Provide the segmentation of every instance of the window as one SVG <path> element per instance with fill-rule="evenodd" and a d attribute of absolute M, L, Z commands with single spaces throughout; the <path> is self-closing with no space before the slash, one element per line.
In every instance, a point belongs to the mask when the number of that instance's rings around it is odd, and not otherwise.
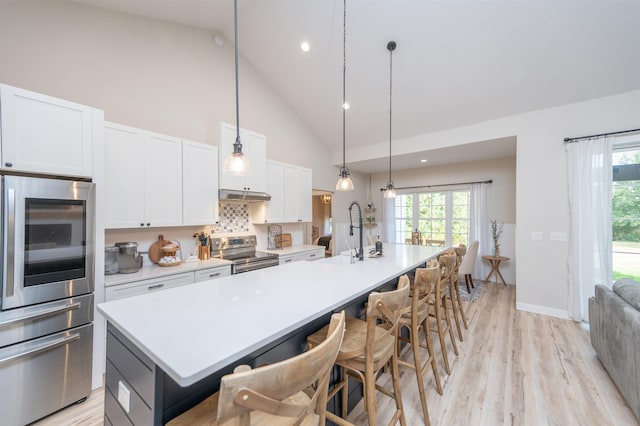
<path fill-rule="evenodd" d="M 432 240 L 444 240 L 446 245 L 456 245 L 463 243 L 468 246 L 470 226 L 470 190 L 440 191 L 404 194 L 399 194 L 395 200 L 396 242 L 401 243 L 411 240 L 412 232 L 418 230 L 421 234 L 423 239 Z"/>
<path fill-rule="evenodd" d="M 631 148 L 615 149 L 612 158 L 613 171 L 612 204 L 612 258 L 613 280 L 628 277 L 640 282 L 640 147 L 636 146 Z"/>

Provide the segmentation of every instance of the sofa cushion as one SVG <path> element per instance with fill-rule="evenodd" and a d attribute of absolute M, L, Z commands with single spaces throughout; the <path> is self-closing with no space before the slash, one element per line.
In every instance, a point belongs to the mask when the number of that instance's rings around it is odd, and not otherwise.
<path fill-rule="evenodd" d="M 635 309 L 640 311 L 640 282 L 638 282 L 628 278 L 624 278 L 617 281 L 613 284 L 613 291 Z"/>

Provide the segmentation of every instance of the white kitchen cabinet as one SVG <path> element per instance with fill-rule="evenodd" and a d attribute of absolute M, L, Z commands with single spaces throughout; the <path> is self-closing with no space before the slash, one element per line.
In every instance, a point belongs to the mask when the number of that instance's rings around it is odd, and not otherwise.
<path fill-rule="evenodd" d="M 283 264 L 295 262 L 300 261 L 311 261 L 316 260 L 323 259 L 325 254 L 324 250 L 324 246 L 319 246 L 318 249 L 311 250 L 302 252 L 283 255 L 279 255 L 279 264 Z"/>
<path fill-rule="evenodd" d="M 182 140 L 182 159 L 183 225 L 211 225 L 218 221 L 218 175 L 217 171 L 218 159 L 218 148 L 211 145 Z"/>
<path fill-rule="evenodd" d="M 195 282 L 199 282 L 218 278 L 231 275 L 231 265 L 223 265 L 225 266 L 220 266 L 203 269 L 195 271 L 194 274 Z"/>
<path fill-rule="evenodd" d="M 312 173 L 311 169 L 301 167 L 287 164 L 284 170 L 284 202 L 285 222 L 312 222 Z"/>
<path fill-rule="evenodd" d="M 6 170 L 67 176 L 92 177 L 92 145 L 97 132 L 101 132 L 103 121 L 102 111 L 83 105 L 37 93 L 6 85 L 0 83 L 0 112 L 1 134 L 0 167 Z"/>
<path fill-rule="evenodd" d="M 105 123 L 105 228 L 119 228 L 171 226 L 182 226 L 182 143 L 180 139 L 113 123 Z"/>
<path fill-rule="evenodd" d="M 129 283 L 106 287 L 105 297 L 107 302 L 150 292 L 194 283 L 194 276 L 193 272 L 185 272 L 179 274 L 131 282 Z"/>
<path fill-rule="evenodd" d="M 236 176 L 223 173 L 223 165 L 225 160 L 233 151 L 233 145 L 236 139 L 236 127 L 227 123 L 221 122 L 221 135 L 219 149 L 219 185 L 220 189 L 227 189 L 245 191 L 266 192 L 266 136 L 241 128 L 240 131 L 241 142 L 243 146 L 243 152 L 249 160 L 251 165 L 252 173 L 246 176 Z"/>
<path fill-rule="evenodd" d="M 263 203 L 254 203 L 251 207 L 251 215 L 253 223 L 279 223 L 312 222 L 312 173 L 311 169 L 301 167 L 272 160 L 267 160 L 267 191 L 271 196 L 271 200 Z"/>

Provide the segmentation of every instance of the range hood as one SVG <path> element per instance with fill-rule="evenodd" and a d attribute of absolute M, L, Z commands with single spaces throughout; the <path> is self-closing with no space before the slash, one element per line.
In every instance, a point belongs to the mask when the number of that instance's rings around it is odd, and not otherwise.
<path fill-rule="evenodd" d="M 271 195 L 263 192 L 247 191 L 237 190 L 223 189 L 219 189 L 219 200 L 224 201 L 253 202 L 268 201 L 271 199 Z"/>

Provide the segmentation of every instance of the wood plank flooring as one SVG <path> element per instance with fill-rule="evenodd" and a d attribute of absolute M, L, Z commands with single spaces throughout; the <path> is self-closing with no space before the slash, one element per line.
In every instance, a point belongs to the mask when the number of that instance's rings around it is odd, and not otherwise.
<path fill-rule="evenodd" d="M 425 378 L 431 425 L 640 425 L 597 358 L 590 344 L 588 332 L 582 325 L 574 322 L 515 310 L 515 287 L 486 283 L 482 296 L 476 302 L 464 304 L 469 322 L 469 329 L 464 331 L 464 342 L 458 342 L 459 353 L 457 357 L 449 350 L 452 374 L 446 375 L 437 338 L 434 344 L 444 391 L 443 395 L 437 394 L 433 378 L 429 370 Z M 34 424 L 41 426 L 102 425 L 104 392 L 100 389 L 92 393 L 86 402 L 70 407 Z M 423 424 L 415 376 L 411 369 L 401 369 L 402 395 L 407 421 L 411 425 Z M 379 424 L 387 424 L 393 410 L 393 402 L 385 396 L 377 395 Z M 358 425 L 366 425 L 366 415 L 360 402 L 349 415 L 349 420 Z M 411 361 L 411 352 L 404 350 L 401 357 Z M 383 383 L 389 380 L 388 374 L 378 380 Z"/>

